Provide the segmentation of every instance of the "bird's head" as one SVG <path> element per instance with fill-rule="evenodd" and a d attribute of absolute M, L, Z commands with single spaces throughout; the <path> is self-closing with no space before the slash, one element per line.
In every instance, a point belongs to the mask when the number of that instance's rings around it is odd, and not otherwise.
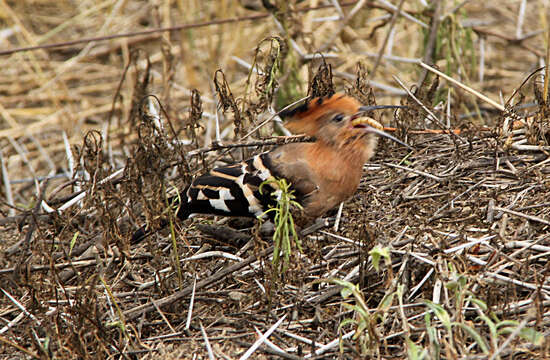
<path fill-rule="evenodd" d="M 377 121 L 365 115 L 366 111 L 384 108 L 395 108 L 399 106 L 362 106 L 355 98 L 338 93 L 331 96 L 312 99 L 299 106 L 280 113 L 281 118 L 286 120 L 285 127 L 290 131 L 296 134 L 305 134 L 313 137 L 327 144 L 339 146 L 351 144 L 364 145 L 372 149 L 376 144 L 376 138 L 374 134 L 381 135 L 410 148 L 409 146 L 383 131 L 383 126 Z"/>

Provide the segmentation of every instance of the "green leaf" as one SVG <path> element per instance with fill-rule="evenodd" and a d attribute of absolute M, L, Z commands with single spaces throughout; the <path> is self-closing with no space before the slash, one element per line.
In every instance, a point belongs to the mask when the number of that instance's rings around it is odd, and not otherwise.
<path fill-rule="evenodd" d="M 485 302 L 479 299 L 472 297 L 471 296 L 468 300 L 473 303 L 479 306 L 483 311 L 487 311 L 488 308 Z"/>
<path fill-rule="evenodd" d="M 496 326 L 497 330 L 498 329 L 502 327 L 516 327 L 520 324 L 519 321 L 513 320 L 503 320 L 499 322 L 498 322 Z"/>
<path fill-rule="evenodd" d="M 369 319 L 371 315 L 370 314 L 368 311 L 368 309 L 364 309 L 364 308 L 360 306 L 356 306 L 356 310 L 361 318 L 364 319 Z"/>
<path fill-rule="evenodd" d="M 359 321 L 358 320 L 357 327 L 355 333 L 352 338 L 355 340 L 357 340 L 365 331 L 366 328 L 367 330 L 368 325 L 367 321 L 363 320 Z"/>
<path fill-rule="evenodd" d="M 489 317 L 482 313 L 479 317 L 481 319 L 486 323 L 489 329 L 491 336 L 492 339 L 496 339 L 498 335 L 497 334 L 497 326 Z"/>
<path fill-rule="evenodd" d="M 377 245 L 370 251 L 369 252 L 370 257 L 371 255 L 373 266 L 378 273 L 379 269 L 379 265 L 380 259 L 383 257 L 389 264 L 390 258 L 390 252 L 388 247 L 383 248 Z"/>
<path fill-rule="evenodd" d="M 328 282 L 337 285 L 342 286 L 349 289 L 353 291 L 355 289 L 355 285 L 352 283 L 341 279 L 335 278 L 331 278 L 326 281 Z"/>
<path fill-rule="evenodd" d="M 425 300 L 424 303 L 433 311 L 436 316 L 442 323 L 447 329 L 450 333 L 451 329 L 451 322 L 450 317 L 448 313 L 441 305 L 434 303 L 433 302 L 429 300 Z"/>
<path fill-rule="evenodd" d="M 530 342 L 535 345 L 542 345 L 544 339 L 544 335 L 532 328 L 529 327 L 525 327 L 520 330 L 519 336 L 523 339 Z M 499 335 L 509 334 L 513 332 L 517 329 L 517 326 L 506 326 L 499 329 Z"/>
<path fill-rule="evenodd" d="M 538 346 L 542 346 L 544 342 L 544 334 L 534 329 L 529 327 L 524 327 L 526 328 L 521 329 L 519 334 L 521 338 L 532 343 L 533 344 Z"/>
<path fill-rule="evenodd" d="M 341 305 L 345 308 L 350 311 L 356 311 L 356 305 L 351 304 L 347 303 L 341 303 Z"/>
<path fill-rule="evenodd" d="M 339 331 L 344 327 L 348 325 L 356 325 L 357 323 L 357 321 L 355 319 L 347 318 L 343 320 L 342 320 L 338 328 Z"/>
<path fill-rule="evenodd" d="M 392 292 L 392 293 L 385 295 L 378 307 L 378 309 L 384 311 L 386 310 L 392 305 L 394 296 L 395 296 L 395 292 Z"/>
<path fill-rule="evenodd" d="M 412 360 L 416 360 L 420 359 L 419 349 L 418 348 L 416 344 L 407 336 L 406 340 L 407 348 L 407 355 L 408 359 Z"/>
<path fill-rule="evenodd" d="M 352 290 L 347 287 L 344 287 L 340 290 L 341 296 L 343 299 L 347 299 L 349 296 L 353 294 L 353 290 Z"/>
<path fill-rule="evenodd" d="M 452 324 L 459 327 L 462 329 L 470 334 L 470 335 L 483 352 L 484 354 L 488 354 L 489 353 L 489 349 L 486 343 L 481 336 L 476 330 L 469 326 L 463 323 L 455 322 Z"/>
<path fill-rule="evenodd" d="M 439 359 L 440 349 L 441 347 L 438 341 L 437 333 L 436 328 L 431 325 L 431 316 L 429 312 L 426 312 L 424 318 L 426 326 L 426 331 L 427 331 L 431 347 L 433 348 L 433 358 L 435 359 Z"/>
<path fill-rule="evenodd" d="M 77 231 L 73 236 L 70 243 L 69 256 L 70 256 L 73 249 L 76 243 L 77 239 L 79 235 L 79 231 Z"/>

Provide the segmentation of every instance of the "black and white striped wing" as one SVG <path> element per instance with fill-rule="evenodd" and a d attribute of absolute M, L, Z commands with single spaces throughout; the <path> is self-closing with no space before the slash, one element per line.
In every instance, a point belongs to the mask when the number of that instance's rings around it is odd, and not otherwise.
<path fill-rule="evenodd" d="M 269 168 L 269 153 L 262 153 L 246 161 L 232 165 L 213 169 L 209 173 L 195 178 L 186 191 L 187 203 L 180 210 L 178 217 L 185 218 L 196 213 L 211 214 L 229 216 L 238 216 L 255 217 L 260 216 L 268 209 L 269 205 L 274 205 L 277 201 L 272 195 L 274 189 L 272 185 L 264 185 L 260 194 L 259 188 L 262 183 L 273 176 Z"/>

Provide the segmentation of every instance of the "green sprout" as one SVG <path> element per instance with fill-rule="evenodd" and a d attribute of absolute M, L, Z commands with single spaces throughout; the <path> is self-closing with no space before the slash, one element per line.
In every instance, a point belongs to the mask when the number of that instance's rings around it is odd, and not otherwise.
<path fill-rule="evenodd" d="M 275 231 L 273 235 L 274 250 L 272 263 L 275 268 L 284 272 L 287 269 L 291 253 L 292 245 L 291 237 L 299 251 L 302 251 L 300 240 L 296 231 L 294 220 L 291 211 L 294 208 L 302 209 L 302 207 L 296 200 L 295 192 L 291 188 L 291 184 L 284 179 L 280 179 L 271 178 L 261 183 L 259 190 L 262 195 L 263 186 L 270 185 L 277 189 L 271 194 L 277 197 L 277 204 L 266 211 L 259 217 L 262 218 L 269 213 L 274 212 Z M 283 257 L 282 265 L 280 262 L 281 252 Z"/>

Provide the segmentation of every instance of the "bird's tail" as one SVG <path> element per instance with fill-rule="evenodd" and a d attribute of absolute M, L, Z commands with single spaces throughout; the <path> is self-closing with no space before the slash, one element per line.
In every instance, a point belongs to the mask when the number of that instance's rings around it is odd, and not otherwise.
<path fill-rule="evenodd" d="M 133 245 L 138 243 L 145 239 L 145 238 L 153 233 L 154 232 L 145 225 L 143 226 L 133 233 L 131 240 L 131 244 Z M 164 227 L 168 224 L 162 224 L 161 223 L 162 227 Z"/>

